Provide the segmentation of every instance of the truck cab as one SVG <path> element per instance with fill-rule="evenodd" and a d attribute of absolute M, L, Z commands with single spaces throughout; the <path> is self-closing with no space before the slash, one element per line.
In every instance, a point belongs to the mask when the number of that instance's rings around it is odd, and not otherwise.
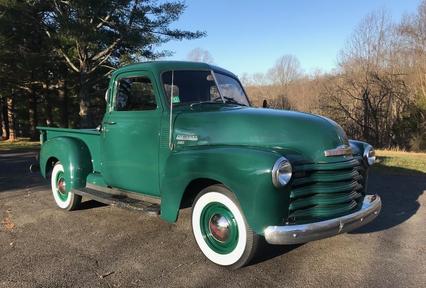
<path fill-rule="evenodd" d="M 248 263 L 257 251 L 259 239 L 263 236 L 268 243 L 282 245 L 308 242 L 350 231 L 373 220 L 381 210 L 380 196 L 367 193 L 368 169 L 375 161 L 374 150 L 368 143 L 348 139 L 342 128 L 336 122 L 324 117 L 306 113 L 252 107 L 241 83 L 233 73 L 219 67 L 203 63 L 167 61 L 156 61 L 129 65 L 116 70 L 112 75 L 106 95 L 106 111 L 101 124 L 97 129 L 70 129 L 39 127 L 41 134 L 40 168 L 42 175 L 51 181 L 52 192 L 57 205 L 64 210 L 77 209 L 83 196 L 114 205 L 154 214 L 169 222 L 176 222 L 180 208 L 192 206 L 192 228 L 195 240 L 206 257 L 216 264 L 232 268 L 238 268 Z"/>

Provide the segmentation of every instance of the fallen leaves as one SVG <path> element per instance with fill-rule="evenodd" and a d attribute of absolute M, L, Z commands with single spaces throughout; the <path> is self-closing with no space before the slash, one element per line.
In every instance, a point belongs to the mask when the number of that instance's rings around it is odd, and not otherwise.
<path fill-rule="evenodd" d="M 5 217 L 2 221 L 1 223 L 4 227 L 6 230 L 7 231 L 11 231 L 16 227 L 15 223 L 13 223 L 12 219 L 9 217 Z"/>
<path fill-rule="evenodd" d="M 10 214 L 11 210 L 9 209 L 5 211 L 7 216 L 5 216 L 5 217 L 0 223 L 4 226 L 5 230 L 10 232 L 11 231 L 16 227 L 15 222 L 14 224 L 10 216 Z"/>

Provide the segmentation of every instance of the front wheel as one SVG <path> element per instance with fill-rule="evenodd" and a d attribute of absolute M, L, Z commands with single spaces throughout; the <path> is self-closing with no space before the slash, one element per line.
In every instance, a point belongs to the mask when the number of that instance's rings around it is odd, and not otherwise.
<path fill-rule="evenodd" d="M 194 236 L 197 243 L 203 253 L 208 259 L 216 264 L 234 269 L 241 267 L 249 263 L 256 251 L 259 236 L 252 231 L 245 218 L 234 194 L 224 186 L 220 185 L 214 185 L 203 189 L 195 199 L 192 210 L 192 227 Z"/>
<path fill-rule="evenodd" d="M 81 202 L 81 196 L 73 193 L 69 191 L 71 187 L 68 187 L 63 166 L 61 163 L 57 162 L 54 167 L 52 171 L 51 180 L 51 187 L 55 202 L 59 208 L 70 211 L 74 210 L 78 207 Z"/>

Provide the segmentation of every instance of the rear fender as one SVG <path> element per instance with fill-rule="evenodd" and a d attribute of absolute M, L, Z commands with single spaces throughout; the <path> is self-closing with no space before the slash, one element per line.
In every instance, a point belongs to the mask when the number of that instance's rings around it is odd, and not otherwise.
<path fill-rule="evenodd" d="M 67 186 L 67 190 L 74 188 L 81 188 L 86 186 L 86 181 L 87 175 L 93 171 L 91 154 L 86 144 L 82 140 L 70 137 L 55 137 L 44 142 L 41 148 L 40 155 L 40 169 L 42 176 L 46 178 L 49 170 L 53 164 L 49 162 L 53 159 L 60 161 L 64 168 L 65 178 L 68 184 Z"/>

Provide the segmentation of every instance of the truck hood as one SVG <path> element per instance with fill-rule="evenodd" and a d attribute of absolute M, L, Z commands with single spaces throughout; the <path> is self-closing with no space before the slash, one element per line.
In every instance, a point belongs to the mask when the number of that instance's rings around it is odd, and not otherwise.
<path fill-rule="evenodd" d="M 206 145 L 234 145 L 273 149 L 283 154 L 290 154 L 303 156 L 304 161 L 315 162 L 321 162 L 340 161 L 335 157 L 324 157 L 324 150 L 332 149 L 342 145 L 349 145 L 347 137 L 342 128 L 335 122 L 325 117 L 299 112 L 280 110 L 243 107 L 224 106 L 217 108 L 208 108 L 208 110 L 177 112 L 174 124 L 174 137 L 177 149 L 183 149 L 195 146 Z"/>

